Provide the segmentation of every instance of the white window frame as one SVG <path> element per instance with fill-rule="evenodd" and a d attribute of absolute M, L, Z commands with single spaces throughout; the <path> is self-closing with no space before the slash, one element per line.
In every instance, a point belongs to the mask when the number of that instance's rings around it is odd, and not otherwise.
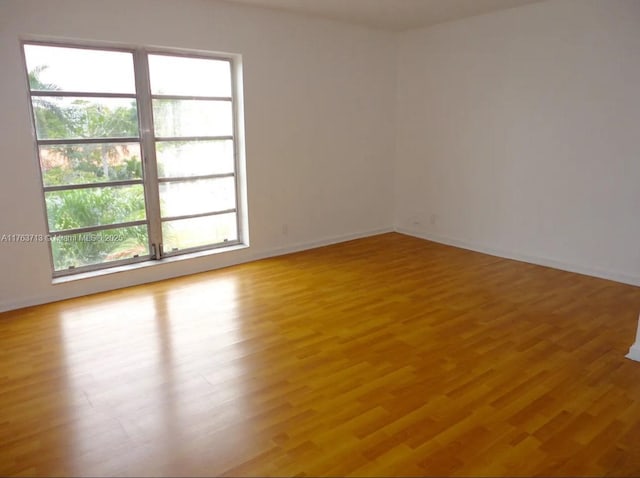
<path fill-rule="evenodd" d="M 101 271 L 122 271 L 124 266 L 154 261 L 158 263 L 167 258 L 189 257 L 198 256 L 207 251 L 220 252 L 225 249 L 233 250 L 240 246 L 249 246 L 246 207 L 246 185 L 244 157 L 244 130 L 242 109 L 241 58 L 239 54 L 227 54 L 167 48 L 150 48 L 142 46 L 114 46 L 102 43 L 74 42 L 24 39 L 20 44 L 26 75 L 33 134 L 40 177 L 41 193 L 44 214 L 48 217 L 45 193 L 49 191 L 79 189 L 87 187 L 104 187 L 142 184 L 144 189 L 146 220 L 83 228 L 66 231 L 50 231 L 47 219 L 47 238 L 84 233 L 89 233 L 138 225 L 146 225 L 149 239 L 149 254 L 134 257 L 61 270 L 55 270 L 52 245 L 49 240 L 50 265 L 53 279 Z M 159 188 L 161 182 L 175 181 L 175 178 L 159 179 L 156 157 L 156 142 L 169 140 L 192 141 L 218 139 L 233 140 L 234 170 L 232 174 L 206 175 L 205 177 L 234 177 L 236 207 L 229 210 L 167 218 L 161 218 Z M 32 91 L 29 82 L 29 76 L 24 45 L 36 45 L 80 49 L 132 53 L 135 79 L 135 94 L 94 93 L 61 91 Z M 33 104 L 33 96 L 56 97 L 106 97 L 135 99 L 137 108 L 139 133 L 138 137 L 130 138 L 60 139 L 62 140 L 38 139 Z M 140 145 L 142 168 L 142 179 L 102 182 L 89 185 L 44 186 L 40 155 L 40 145 L 110 143 L 136 143 Z M 148 55 L 164 55 L 174 57 L 209 59 L 229 62 L 231 78 L 231 97 L 209 97 L 178 95 L 151 95 Z M 177 99 L 230 101 L 232 106 L 232 136 L 221 136 L 178 137 L 174 138 L 156 137 L 153 122 L 153 105 L 151 101 L 156 98 L 163 99 Z M 235 212 L 237 239 L 172 251 L 164 251 L 162 242 L 162 222 L 220 214 Z M 204 179 L 200 176 L 192 176 L 189 180 Z"/>

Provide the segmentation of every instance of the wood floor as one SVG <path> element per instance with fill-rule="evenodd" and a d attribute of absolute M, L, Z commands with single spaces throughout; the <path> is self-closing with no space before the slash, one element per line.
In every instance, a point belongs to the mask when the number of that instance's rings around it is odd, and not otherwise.
<path fill-rule="evenodd" d="M 623 358 L 634 338 L 640 304 L 640 288 L 470 252 L 395 234 L 388 234 L 164 282 L 0 314 L 0 475 L 110 476 L 385 475 L 640 475 L 640 364 Z"/>

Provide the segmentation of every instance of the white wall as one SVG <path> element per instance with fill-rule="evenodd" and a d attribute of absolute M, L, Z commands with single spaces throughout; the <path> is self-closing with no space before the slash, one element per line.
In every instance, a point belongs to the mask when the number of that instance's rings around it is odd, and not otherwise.
<path fill-rule="evenodd" d="M 395 227 L 420 236 L 500 255 L 547 264 L 640 285 L 640 2 L 636 0 L 553 0 L 401 34 L 398 53 Z"/>
<path fill-rule="evenodd" d="M 329 22 L 211 1 L 183 0 L 127 0 L 121 1 L 65 0 L 0 0 L 0 145 L 0 233 L 46 233 L 30 122 L 26 82 L 20 56 L 19 38 L 43 37 L 103 41 L 239 53 L 243 55 L 249 212 L 251 248 L 243 250 L 62 284 L 51 285 L 47 244 L 0 244 L 0 310 L 8 309 L 210 269 L 267 255 L 391 229 L 392 225 L 392 168 L 394 121 L 394 39 L 391 34 Z"/>

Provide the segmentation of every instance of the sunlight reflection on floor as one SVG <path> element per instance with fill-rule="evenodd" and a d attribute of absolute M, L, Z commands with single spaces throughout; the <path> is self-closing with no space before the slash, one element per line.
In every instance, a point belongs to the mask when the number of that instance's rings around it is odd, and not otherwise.
<path fill-rule="evenodd" d="M 87 298 L 87 304 L 62 317 L 62 337 L 68 389 L 73 391 L 68 410 L 73 419 L 67 445 L 74 458 L 73 468 L 81 470 L 85 459 L 90 461 L 93 448 L 111 449 L 121 456 L 130 452 L 124 445 L 128 439 L 145 445 L 146 454 L 161 457 L 178 451 L 184 442 L 191 443 L 180 454 L 192 454 L 199 437 L 216 433 L 248 417 L 250 412 L 245 397 L 252 374 L 245 356 L 252 351 L 246 349 L 237 308 L 237 284 L 235 276 L 226 276 L 171 289 L 155 296 L 147 294 L 103 302 L 99 296 Z M 97 443 L 93 424 L 112 421 L 111 433 L 101 435 Z M 250 431 L 235 428 L 235 440 L 251 442 Z M 128 470 L 135 470 L 135 457 L 118 462 Z M 198 427 L 197 423 L 206 423 L 206 427 Z"/>

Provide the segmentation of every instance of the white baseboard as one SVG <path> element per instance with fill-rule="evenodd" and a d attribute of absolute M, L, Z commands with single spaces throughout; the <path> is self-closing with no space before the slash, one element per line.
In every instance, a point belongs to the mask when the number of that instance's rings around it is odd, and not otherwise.
<path fill-rule="evenodd" d="M 634 344 L 630 348 L 629 353 L 625 356 L 632 360 L 640 362 L 640 316 L 638 322 L 638 326 L 636 336 L 636 340 Z"/>
<path fill-rule="evenodd" d="M 632 347 L 631 345 L 629 352 L 625 357 L 632 360 L 640 362 L 640 343 L 635 343 Z"/>
<path fill-rule="evenodd" d="M 379 228 L 341 235 L 331 236 L 317 240 L 297 243 L 279 248 L 273 248 L 260 251 L 256 251 L 251 248 L 244 249 L 239 257 L 231 260 L 222 260 L 214 266 L 197 267 L 185 273 L 177 273 L 159 274 L 157 281 L 180 277 L 181 276 L 199 273 L 268 258 L 302 251 L 385 233 L 394 232 L 392 227 Z M 42 295 L 4 301 L 0 301 L 0 312 L 4 312 L 43 304 L 106 291 L 113 288 L 94 288 L 85 292 L 66 292 L 57 284 L 57 293 Z M 149 280 L 131 283 L 124 283 L 122 287 L 129 287 L 151 282 Z M 158 264 L 159 267 L 167 264 Z"/>
<path fill-rule="evenodd" d="M 268 258 L 302 251 L 330 245 L 373 236 L 386 233 L 395 232 L 393 228 L 382 228 L 356 233 L 328 237 L 323 239 L 307 242 L 299 243 L 280 248 L 275 248 L 251 254 L 251 258 L 246 262 Z"/>
<path fill-rule="evenodd" d="M 640 286 L 640 277 L 623 274 L 611 271 L 606 271 L 582 266 L 546 258 L 542 257 L 532 256 L 511 251 L 497 249 L 483 245 L 459 240 L 447 237 L 401 227 L 396 227 L 396 232 L 431 241 L 443 244 L 470 250 L 498 257 L 520 261 L 552 268 L 581 274 L 636 286 Z"/>
<path fill-rule="evenodd" d="M 501 250 L 481 245 L 402 227 L 393 228 L 389 227 L 368 230 L 341 235 L 331 236 L 317 240 L 297 243 L 278 248 L 274 248 L 258 251 L 249 247 L 239 258 L 227 261 L 222 261 L 214 267 L 209 266 L 196 268 L 186 273 L 168 274 L 157 279 L 164 280 L 194 273 L 198 273 L 253 261 L 292 253 L 390 232 L 396 232 L 431 241 L 495 256 L 554 268 L 615 281 L 640 287 L 640 277 L 630 276 L 613 272 L 597 270 L 555 260 Z M 61 293 L 42 295 L 0 302 L 0 312 L 8 311 L 105 291 L 110 289 L 92 290 L 85 293 L 73 293 L 69 294 Z M 628 354 L 640 358 L 640 343 Z M 126 287 L 140 285 L 145 282 L 122 285 Z"/>

